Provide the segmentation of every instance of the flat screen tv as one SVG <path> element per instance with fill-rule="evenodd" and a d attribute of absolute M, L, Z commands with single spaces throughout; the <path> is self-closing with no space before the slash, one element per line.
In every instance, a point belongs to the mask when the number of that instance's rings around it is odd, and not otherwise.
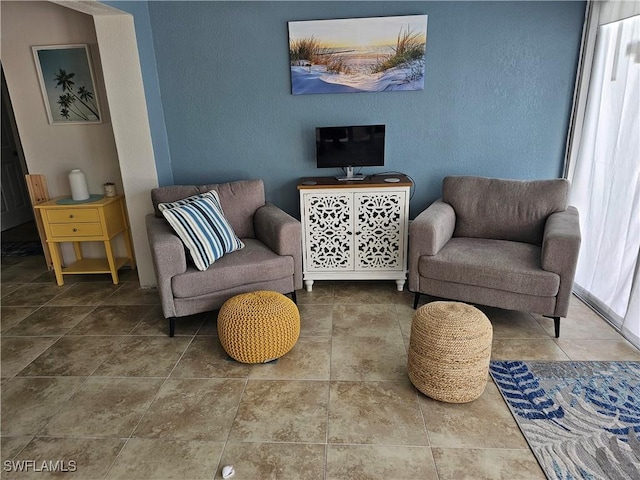
<path fill-rule="evenodd" d="M 362 180 L 366 176 L 353 173 L 354 167 L 377 166 L 384 166 L 385 138 L 385 125 L 362 125 L 358 126 L 345 126 L 323 127 L 316 128 L 316 159 L 318 168 L 343 168 L 345 176 L 335 177 L 341 180 Z"/>

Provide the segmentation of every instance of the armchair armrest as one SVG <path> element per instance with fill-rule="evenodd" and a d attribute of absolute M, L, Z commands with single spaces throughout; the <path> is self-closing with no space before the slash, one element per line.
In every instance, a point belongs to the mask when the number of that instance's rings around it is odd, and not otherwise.
<path fill-rule="evenodd" d="M 186 272 L 187 266 L 185 249 L 184 245 L 180 239 L 173 231 L 164 218 L 158 218 L 153 214 L 148 214 L 145 219 L 150 249 L 156 277 L 158 290 L 161 300 L 163 312 L 165 318 L 175 317 L 176 315 L 171 286 L 171 280 L 175 275 Z"/>
<path fill-rule="evenodd" d="M 432 256 L 438 253 L 441 249 L 452 237 L 455 227 L 456 218 L 454 209 L 449 204 L 444 202 L 442 199 L 438 199 L 412 221 L 409 230 L 409 279 L 409 291 L 418 291 L 419 283 L 418 262 L 420 257 L 424 255 Z"/>
<path fill-rule="evenodd" d="M 302 288 L 302 254 L 301 223 L 297 220 L 273 204 L 267 203 L 256 211 L 254 218 L 254 229 L 257 239 L 263 243 L 276 253 L 283 256 L 292 256 L 294 261 L 294 284 L 296 290 Z"/>
<path fill-rule="evenodd" d="M 544 270 L 554 272 L 560 276 L 560 285 L 557 297 L 555 316 L 563 317 L 567 314 L 577 263 L 581 239 L 578 210 L 571 206 L 564 211 L 551 214 L 548 218 L 544 230 L 541 255 L 541 265 Z"/>

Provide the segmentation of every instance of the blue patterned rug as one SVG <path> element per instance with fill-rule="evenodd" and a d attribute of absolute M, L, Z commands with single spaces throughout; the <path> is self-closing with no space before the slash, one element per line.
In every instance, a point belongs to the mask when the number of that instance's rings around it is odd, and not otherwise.
<path fill-rule="evenodd" d="M 524 361 L 492 361 L 490 372 L 533 452 L 548 478 L 565 480 L 582 479 L 608 479 L 617 480 L 640 479 L 640 362 L 546 362 Z"/>

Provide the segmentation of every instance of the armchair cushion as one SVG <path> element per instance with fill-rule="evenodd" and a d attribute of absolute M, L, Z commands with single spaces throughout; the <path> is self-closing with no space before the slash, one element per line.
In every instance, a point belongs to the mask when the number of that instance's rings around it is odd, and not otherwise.
<path fill-rule="evenodd" d="M 559 275 L 540 269 L 540 247 L 526 243 L 487 239 L 463 238 L 453 238 L 434 256 L 422 256 L 419 261 L 419 273 L 421 277 L 458 284 L 479 286 L 503 291 L 535 296 L 554 297 L 558 292 L 560 281 Z"/>
<path fill-rule="evenodd" d="M 222 291 L 236 287 L 246 285 L 252 281 L 259 282 L 271 281 L 294 276 L 294 259 L 290 256 L 281 256 L 275 253 L 261 242 L 254 239 L 245 239 L 245 248 L 222 257 L 210 268 L 203 272 L 198 271 L 191 267 L 187 268 L 186 272 L 174 276 L 171 281 L 173 294 L 176 298 L 187 298 L 196 297 L 218 291 Z"/>
<path fill-rule="evenodd" d="M 442 190 L 444 201 L 452 206 L 456 213 L 455 237 L 468 237 L 507 240 L 541 245 L 546 220 L 550 214 L 567 209 L 569 182 L 565 179 L 558 179 L 527 181 L 519 181 L 479 177 L 459 176 L 452 176 L 444 178 Z"/>
<path fill-rule="evenodd" d="M 158 208 L 188 249 L 196 267 L 202 272 L 225 254 L 243 248 L 244 244 L 236 235 L 223 213 L 218 196 L 215 190 L 170 203 L 159 203 Z"/>

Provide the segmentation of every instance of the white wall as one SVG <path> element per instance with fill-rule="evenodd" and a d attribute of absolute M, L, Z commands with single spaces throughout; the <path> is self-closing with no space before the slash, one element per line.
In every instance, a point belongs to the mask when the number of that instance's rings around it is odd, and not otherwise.
<path fill-rule="evenodd" d="M 134 29 L 133 20 L 130 15 L 96 2 L 15 2 L 1 1 L 1 58 L 29 173 L 46 175 L 51 197 L 70 194 L 67 174 L 71 168 L 80 168 L 86 173 L 90 193 L 102 193 L 103 183 L 110 181 L 116 183 L 118 191 L 125 193 L 141 287 L 154 286 L 155 280 L 143 216 L 153 211 L 148 191 L 158 184 Z M 37 45 L 89 44 L 104 123 L 92 125 L 49 125 L 39 84 L 31 46 Z M 86 256 L 104 256 L 102 245 L 89 245 L 85 252 Z M 65 244 L 65 260 L 72 258 L 71 247 Z M 122 242 L 118 237 L 116 252 L 124 252 Z M 103 67 L 110 70 L 104 76 Z"/>
<path fill-rule="evenodd" d="M 3 2 L 1 3 L 2 15 L 2 62 L 23 147 L 29 173 L 46 175 L 51 197 L 71 194 L 67 176 L 69 169 L 80 168 L 85 172 L 90 193 L 102 193 L 104 183 L 108 181 L 116 183 L 118 190 L 122 193 L 122 184 L 116 148 L 107 103 L 95 31 L 92 17 L 48 2 Z M 102 124 L 80 125 L 49 125 L 31 47 L 35 45 L 83 44 L 89 44 L 103 119 Z"/>

